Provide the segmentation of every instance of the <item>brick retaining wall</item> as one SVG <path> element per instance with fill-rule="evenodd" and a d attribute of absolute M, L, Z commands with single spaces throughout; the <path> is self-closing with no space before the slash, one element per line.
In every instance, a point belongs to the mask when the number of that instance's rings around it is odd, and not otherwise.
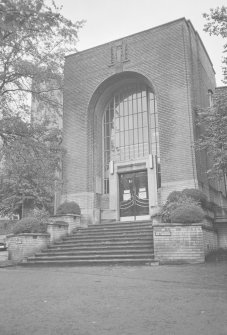
<path fill-rule="evenodd" d="M 54 222 L 48 223 L 47 230 L 50 236 L 50 241 L 51 243 L 60 239 L 67 235 L 68 235 L 68 228 L 69 224 L 65 222 L 61 221 L 56 221 Z"/>
<path fill-rule="evenodd" d="M 201 263 L 205 261 L 205 256 L 209 250 L 213 250 L 217 248 L 217 236 L 214 230 L 203 227 L 203 224 L 192 224 L 188 225 L 184 224 L 154 224 L 153 236 L 154 240 L 154 249 L 155 259 L 163 263 Z"/>
<path fill-rule="evenodd" d="M 7 236 L 8 250 L 8 256 L 9 260 L 18 261 L 20 261 L 25 258 L 41 250 L 42 249 L 46 248 L 49 243 L 50 238 L 50 234 L 36 234 L 24 233 L 26 234 L 22 234 Z"/>

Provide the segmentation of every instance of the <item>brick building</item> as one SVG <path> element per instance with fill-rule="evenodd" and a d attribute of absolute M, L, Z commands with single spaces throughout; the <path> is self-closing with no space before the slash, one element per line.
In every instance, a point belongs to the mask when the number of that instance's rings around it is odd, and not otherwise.
<path fill-rule="evenodd" d="M 202 41 L 190 22 L 183 18 L 178 20 L 93 48 L 66 57 L 65 70 L 64 111 L 63 117 L 64 143 L 67 150 L 63 168 L 63 179 L 64 183 L 62 200 L 74 200 L 81 206 L 82 217 L 92 223 L 107 219 L 120 220 L 138 220 L 150 218 L 171 191 L 187 188 L 201 188 L 216 204 L 226 201 L 216 185 L 209 185 L 206 174 L 207 159 L 204 155 L 196 153 L 193 144 L 198 132 L 195 122 L 195 107 L 207 107 L 216 86 L 214 69 Z"/>

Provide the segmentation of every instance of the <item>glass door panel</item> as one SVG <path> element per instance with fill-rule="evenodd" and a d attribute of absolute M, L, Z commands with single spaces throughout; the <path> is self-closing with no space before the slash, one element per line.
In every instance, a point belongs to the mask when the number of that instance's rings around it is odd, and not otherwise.
<path fill-rule="evenodd" d="M 147 175 L 147 171 L 140 171 L 136 172 L 126 173 L 119 174 L 120 208 L 120 216 L 121 220 L 136 220 L 142 219 L 147 216 L 149 216 L 149 201 L 148 188 Z"/>

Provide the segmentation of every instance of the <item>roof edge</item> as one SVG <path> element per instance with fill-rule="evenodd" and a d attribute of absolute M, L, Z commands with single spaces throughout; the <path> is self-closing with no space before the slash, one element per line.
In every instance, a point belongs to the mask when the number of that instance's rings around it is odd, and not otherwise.
<path fill-rule="evenodd" d="M 183 21 L 187 24 L 188 21 L 191 22 L 184 17 L 181 17 L 181 18 L 165 23 L 157 26 L 140 31 L 136 33 L 131 34 L 126 36 L 124 36 L 120 38 L 106 42 L 90 48 L 67 55 L 64 57 L 67 58 L 73 56 L 79 55 L 83 53 L 99 47 L 100 47 L 116 42 L 122 40 L 122 39 L 134 36 L 139 35 L 139 34 L 154 30 L 159 28 L 162 27 L 174 24 L 179 21 Z M 192 24 L 191 24 L 195 32 L 197 33 Z"/>
<path fill-rule="evenodd" d="M 215 74 L 217 73 L 215 72 L 213 64 L 209 55 L 203 42 L 199 34 L 195 28 L 194 27 L 191 21 L 192 20 L 186 20 L 187 24 L 192 28 L 196 36 L 200 42 L 204 51 L 205 51 L 205 53 L 213 69 L 214 73 Z"/>

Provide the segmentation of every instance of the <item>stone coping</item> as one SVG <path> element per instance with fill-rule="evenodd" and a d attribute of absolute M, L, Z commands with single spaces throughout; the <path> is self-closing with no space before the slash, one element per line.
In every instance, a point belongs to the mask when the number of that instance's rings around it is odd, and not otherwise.
<path fill-rule="evenodd" d="M 160 227 L 167 226 L 191 226 L 204 225 L 204 223 L 203 222 L 193 223 L 172 223 L 156 222 L 158 223 L 153 223 L 153 226 L 162 226 Z"/>
<path fill-rule="evenodd" d="M 185 227 L 192 226 L 196 227 L 197 226 L 201 226 L 202 228 L 202 229 L 210 231 L 216 231 L 216 229 L 212 227 L 208 226 L 202 222 L 197 222 L 199 223 L 153 223 L 153 227 L 158 227 L 165 228 L 170 227 L 168 228 L 175 227 Z"/>
<path fill-rule="evenodd" d="M 49 222 L 48 225 L 52 225 L 51 226 L 53 225 L 58 226 L 68 226 L 70 225 L 66 222 L 62 221 L 52 221 L 54 222 Z"/>
<path fill-rule="evenodd" d="M 72 214 L 68 213 L 70 214 L 60 214 L 52 215 L 51 218 L 53 218 L 61 216 L 77 217 L 78 217 L 82 216 L 78 214 Z"/>
<path fill-rule="evenodd" d="M 11 234 L 7 235 L 7 239 L 9 237 L 26 236 L 44 236 L 48 237 L 51 235 L 48 233 L 22 233 L 18 234 Z"/>

